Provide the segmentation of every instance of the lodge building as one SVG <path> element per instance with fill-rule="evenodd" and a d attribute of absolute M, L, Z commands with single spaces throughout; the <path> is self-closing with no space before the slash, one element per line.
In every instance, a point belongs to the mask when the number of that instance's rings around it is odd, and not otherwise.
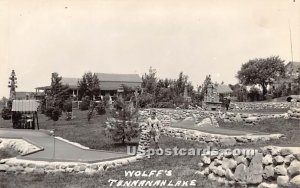
<path fill-rule="evenodd" d="M 140 89 L 141 89 L 142 82 L 142 78 L 137 74 L 121 74 L 101 73 L 95 73 L 95 74 L 98 78 L 100 82 L 101 97 L 106 95 L 110 96 L 114 96 L 118 94 L 123 92 L 123 87 L 126 86 L 131 88 L 135 90 Z M 62 77 L 61 83 L 68 86 L 70 90 L 70 94 L 74 96 L 78 96 L 79 89 L 78 86 L 78 82 L 79 82 L 81 78 L 74 78 Z M 51 86 L 44 86 L 42 87 L 37 87 L 35 88 L 36 92 L 36 96 L 41 96 L 47 93 L 51 88 Z"/>

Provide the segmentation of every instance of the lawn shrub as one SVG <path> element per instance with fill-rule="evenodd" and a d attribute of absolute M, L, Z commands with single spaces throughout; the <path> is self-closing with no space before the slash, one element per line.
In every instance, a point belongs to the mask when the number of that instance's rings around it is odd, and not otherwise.
<path fill-rule="evenodd" d="M 97 113 L 100 115 L 104 115 L 106 113 L 105 104 L 104 102 L 100 102 L 96 107 Z"/>
<path fill-rule="evenodd" d="M 80 104 L 80 110 L 84 111 L 89 109 L 90 104 L 90 100 L 89 97 L 85 97 Z"/>

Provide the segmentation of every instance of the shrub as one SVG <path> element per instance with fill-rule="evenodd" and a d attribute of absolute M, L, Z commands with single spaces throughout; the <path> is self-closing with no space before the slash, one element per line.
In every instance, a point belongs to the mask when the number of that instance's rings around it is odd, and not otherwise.
<path fill-rule="evenodd" d="M 104 115 L 106 112 L 105 106 L 104 102 L 100 102 L 96 107 L 97 113 L 100 115 Z"/>
<path fill-rule="evenodd" d="M 142 94 L 138 96 L 138 103 L 139 107 L 143 108 L 150 107 L 153 105 L 154 98 L 153 95 L 145 92 L 145 93 Z"/>
<path fill-rule="evenodd" d="M 61 116 L 62 112 L 58 107 L 48 107 L 46 110 L 46 116 L 47 116 L 51 119 L 55 121 L 58 121 L 59 117 Z"/>
<path fill-rule="evenodd" d="M 171 102 L 159 102 L 155 104 L 155 107 L 158 108 L 175 108 L 175 105 Z"/>
<path fill-rule="evenodd" d="M 7 107 L 4 107 L 2 110 L 1 114 L 3 119 L 6 120 L 10 120 L 12 115 L 11 114 L 11 109 Z"/>
<path fill-rule="evenodd" d="M 89 109 L 90 104 L 90 100 L 89 97 L 85 97 L 80 104 L 80 110 L 84 111 Z"/>
<path fill-rule="evenodd" d="M 66 112 L 72 112 L 72 100 L 66 100 L 63 104 L 63 110 Z"/>

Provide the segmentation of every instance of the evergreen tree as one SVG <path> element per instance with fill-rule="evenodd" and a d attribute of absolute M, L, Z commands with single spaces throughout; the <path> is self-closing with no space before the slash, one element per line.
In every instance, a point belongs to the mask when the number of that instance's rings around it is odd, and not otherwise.
<path fill-rule="evenodd" d="M 113 112 L 113 116 L 114 118 L 109 120 L 109 123 L 106 128 L 105 131 L 106 136 L 112 139 L 116 142 L 120 142 L 124 145 L 126 141 L 130 141 L 132 138 L 136 138 L 139 134 L 140 130 L 138 122 L 138 109 L 134 107 L 132 102 L 125 102 L 122 98 L 118 98 L 115 104 L 115 109 Z"/>

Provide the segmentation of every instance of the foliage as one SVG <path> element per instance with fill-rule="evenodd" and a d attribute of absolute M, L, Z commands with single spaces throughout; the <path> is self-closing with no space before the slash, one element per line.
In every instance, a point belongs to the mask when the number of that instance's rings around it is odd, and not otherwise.
<path fill-rule="evenodd" d="M 243 102 L 247 101 L 248 92 L 246 86 L 245 86 L 238 84 L 233 85 L 229 84 L 229 86 L 232 90 L 233 91 L 232 96 L 236 97 L 238 102 Z"/>
<path fill-rule="evenodd" d="M 284 77 L 285 72 L 284 65 L 284 61 L 279 58 L 279 56 L 274 56 L 263 59 L 265 58 L 260 58 L 252 59 L 242 65 L 241 70 L 238 71 L 237 76 L 237 77 L 242 84 L 247 85 L 254 85 L 258 84 L 262 87 L 263 91 L 263 95 L 264 97 L 267 93 L 267 88 L 268 84 L 277 79 L 280 77 Z"/>
<path fill-rule="evenodd" d="M 207 92 L 207 88 L 209 84 L 213 84 L 212 83 L 211 75 L 207 75 L 201 87 L 200 98 L 203 100 L 206 93 Z"/>
<path fill-rule="evenodd" d="M 154 101 L 154 99 L 153 95 L 146 92 L 144 92 L 138 96 L 138 106 L 142 108 L 144 108 L 151 107 Z"/>
<path fill-rule="evenodd" d="M 61 115 L 63 110 L 64 110 L 64 102 L 70 98 L 69 87 L 67 86 L 62 85 L 61 81 L 62 79 L 63 78 L 59 76 L 58 73 L 52 73 L 51 84 L 51 88 L 49 94 L 46 98 L 44 102 L 45 102 L 46 108 L 45 107 L 46 116 L 55 121 L 57 121 Z"/>
<path fill-rule="evenodd" d="M 255 87 L 251 87 L 249 92 L 248 95 L 248 99 L 249 97 L 250 101 L 254 102 L 252 101 L 259 101 L 260 99 L 261 93 L 260 95 L 260 90 L 259 89 Z"/>
<path fill-rule="evenodd" d="M 92 100 L 100 95 L 100 82 L 96 74 L 91 72 L 88 72 L 83 75 L 81 80 L 78 82 L 79 90 L 79 99 L 83 99 L 81 98 L 87 96 Z"/>
<path fill-rule="evenodd" d="M 84 111 L 89 109 L 90 103 L 90 98 L 87 96 L 81 100 L 83 101 L 81 102 L 79 107 L 80 109 L 80 110 Z"/>
<path fill-rule="evenodd" d="M 152 94 L 153 94 L 156 88 L 157 83 L 156 70 L 151 67 L 149 69 L 149 73 L 147 74 L 145 73 L 142 77 L 142 88 L 145 88 L 145 92 Z"/>
<path fill-rule="evenodd" d="M 94 101 L 90 101 L 89 110 L 87 116 L 88 121 L 89 123 L 94 113 L 94 110 L 96 106 L 96 103 Z"/>
<path fill-rule="evenodd" d="M 122 142 L 122 144 L 125 144 L 125 141 L 129 141 L 133 138 L 135 138 L 139 135 L 140 129 L 138 123 L 138 110 L 133 106 L 132 102 L 124 102 L 123 98 L 118 98 L 118 100 L 116 100 L 116 107 L 113 111 L 112 113 L 114 118 L 109 120 L 108 124 L 105 130 L 105 132 L 106 136 L 112 139 L 116 142 Z"/>
<path fill-rule="evenodd" d="M 105 104 L 105 103 L 101 101 L 102 102 L 98 103 L 97 107 L 96 105 L 96 110 L 99 115 L 104 115 L 106 113 Z"/>
<path fill-rule="evenodd" d="M 1 115 L 4 120 L 8 120 L 11 119 L 12 114 L 11 113 L 11 109 L 7 107 L 4 107 L 2 110 Z"/>

